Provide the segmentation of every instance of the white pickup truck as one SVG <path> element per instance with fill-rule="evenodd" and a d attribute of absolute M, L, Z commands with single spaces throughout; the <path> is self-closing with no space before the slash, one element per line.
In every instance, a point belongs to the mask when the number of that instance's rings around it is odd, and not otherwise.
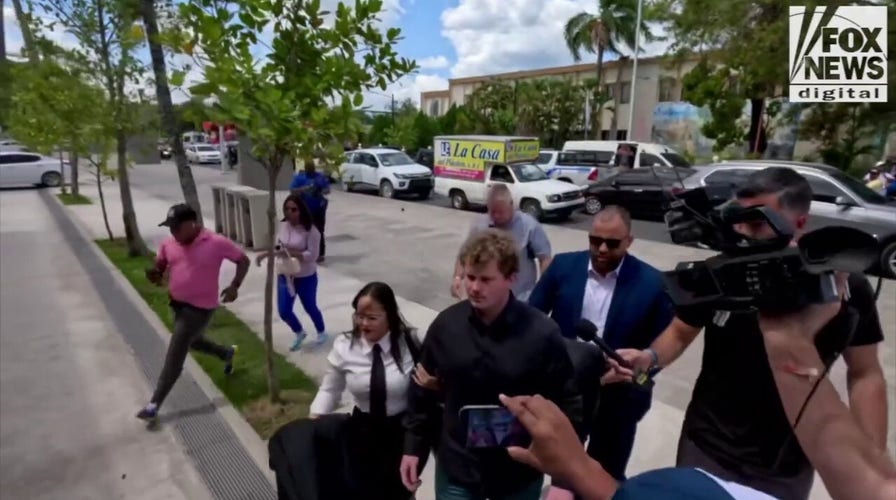
<path fill-rule="evenodd" d="M 484 205 L 489 187 L 498 183 L 507 185 L 518 208 L 540 220 L 549 217 L 565 218 L 584 205 L 584 199 L 581 188 L 569 183 L 551 179 L 534 162 L 539 153 L 539 140 L 532 138 L 504 136 L 446 136 L 434 138 L 434 156 L 435 192 L 450 198 L 451 204 L 455 209 L 465 209 L 471 205 Z"/>

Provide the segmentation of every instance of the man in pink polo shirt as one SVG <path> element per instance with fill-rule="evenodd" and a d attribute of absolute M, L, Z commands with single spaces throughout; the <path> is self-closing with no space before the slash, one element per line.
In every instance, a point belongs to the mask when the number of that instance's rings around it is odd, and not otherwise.
<path fill-rule="evenodd" d="M 165 221 L 159 225 L 170 227 L 171 236 L 161 243 L 154 268 L 147 269 L 146 276 L 152 283 L 162 286 L 164 273 L 168 273 L 168 286 L 171 306 L 174 312 L 174 329 L 168 348 L 164 365 L 150 403 L 137 414 L 138 418 L 148 420 L 155 418 L 161 405 L 181 373 L 189 350 L 193 349 L 216 356 L 225 362 L 225 375 L 232 372 L 236 346 L 224 347 L 205 338 L 204 331 L 219 304 L 219 275 L 222 262 L 226 259 L 237 264 L 236 274 L 231 284 L 220 293 L 221 300 L 225 303 L 234 301 L 250 266 L 250 259 L 238 246 L 225 237 L 205 229 L 199 222 L 197 212 L 185 203 L 171 206 Z"/>

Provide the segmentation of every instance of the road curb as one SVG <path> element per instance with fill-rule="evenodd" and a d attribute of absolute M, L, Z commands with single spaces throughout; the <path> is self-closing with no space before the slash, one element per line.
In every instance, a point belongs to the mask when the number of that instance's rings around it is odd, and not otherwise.
<path fill-rule="evenodd" d="M 188 356 L 184 368 L 211 402 L 214 402 L 217 412 L 221 415 L 234 434 L 272 486 L 276 489 L 276 477 L 270 469 L 268 459 L 267 442 L 261 438 L 213 382 L 192 356 Z M 170 339 L 171 333 L 158 316 L 148 305 L 128 280 L 95 243 L 95 239 L 77 218 L 73 216 L 68 207 L 62 203 L 54 193 L 44 199 L 51 198 L 51 203 L 57 204 L 81 236 L 90 242 L 90 250 L 109 271 L 128 299 L 143 316 L 166 346 Z M 132 354 L 136 357 L 134 350 L 129 346 Z"/>

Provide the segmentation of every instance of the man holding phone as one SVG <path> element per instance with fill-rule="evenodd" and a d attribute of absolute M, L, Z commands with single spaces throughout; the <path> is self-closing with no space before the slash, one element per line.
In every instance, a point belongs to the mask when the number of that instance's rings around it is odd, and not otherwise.
<path fill-rule="evenodd" d="M 468 440 L 473 429 L 469 423 L 491 422 L 493 434 L 495 422 L 508 422 L 503 416 L 495 414 L 500 394 L 540 394 L 556 403 L 574 423 L 581 421 L 581 398 L 574 383 L 573 368 L 558 326 L 536 309 L 516 299 L 511 291 L 519 268 L 518 247 L 511 236 L 499 229 L 487 229 L 476 233 L 464 244 L 460 256 L 468 299 L 458 303 L 441 312 L 431 324 L 423 344 L 420 363 L 426 372 L 438 378 L 444 403 L 440 439 L 436 457 L 436 496 L 441 500 L 536 500 L 541 497 L 544 475 L 530 466 L 513 461 L 498 439 Z M 401 464 L 402 481 L 411 492 L 419 487 L 420 462 L 430 451 L 428 432 L 437 402 L 434 398 L 411 398 L 406 421 L 405 455 Z M 495 446 L 473 446 L 490 443 Z"/>

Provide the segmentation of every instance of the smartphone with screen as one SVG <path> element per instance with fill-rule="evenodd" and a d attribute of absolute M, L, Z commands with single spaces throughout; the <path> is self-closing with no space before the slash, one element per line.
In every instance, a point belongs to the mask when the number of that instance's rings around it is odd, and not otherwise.
<path fill-rule="evenodd" d="M 493 448 L 514 446 L 527 447 L 531 444 L 531 437 L 523 426 L 509 410 L 502 406 L 496 405 L 477 405 L 473 406 L 465 406 L 460 409 L 460 419 L 466 430 L 466 447 L 473 449 Z"/>

